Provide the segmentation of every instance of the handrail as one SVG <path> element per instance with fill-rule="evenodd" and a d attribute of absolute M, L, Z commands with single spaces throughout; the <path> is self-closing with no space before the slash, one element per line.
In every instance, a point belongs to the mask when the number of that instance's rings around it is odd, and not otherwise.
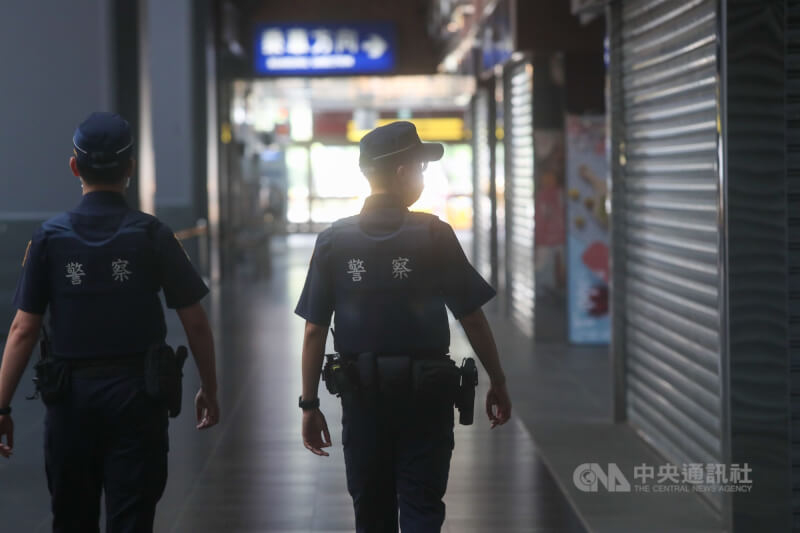
<path fill-rule="evenodd" d="M 175 232 L 175 237 L 180 241 L 207 236 L 209 233 L 209 225 L 206 219 L 200 218 L 194 227 L 185 228 Z M 205 278 L 210 276 L 209 271 L 210 264 L 209 249 L 209 244 L 208 239 L 198 239 L 197 247 L 193 254 L 196 252 L 196 257 L 198 261 L 199 270 Z"/>
<path fill-rule="evenodd" d="M 208 235 L 208 228 L 207 224 L 199 224 L 195 226 L 190 228 L 186 228 L 175 232 L 175 237 L 180 240 L 187 240 L 189 239 Z"/>

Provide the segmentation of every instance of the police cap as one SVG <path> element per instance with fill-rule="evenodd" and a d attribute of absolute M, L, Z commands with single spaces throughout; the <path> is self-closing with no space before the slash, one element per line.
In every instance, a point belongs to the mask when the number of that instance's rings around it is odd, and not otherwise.
<path fill-rule="evenodd" d="M 118 114 L 106 112 L 94 112 L 77 127 L 73 136 L 74 153 L 80 166 L 96 169 L 110 169 L 125 163 L 131 158 L 133 147 L 133 140 L 129 123 Z"/>
<path fill-rule="evenodd" d="M 398 121 L 376 128 L 364 136 L 360 142 L 360 150 L 359 165 L 364 170 L 369 169 L 392 157 L 413 156 L 422 161 L 437 161 L 442 158 L 444 151 L 443 145 L 438 143 L 422 143 L 414 124 L 406 121 Z"/>

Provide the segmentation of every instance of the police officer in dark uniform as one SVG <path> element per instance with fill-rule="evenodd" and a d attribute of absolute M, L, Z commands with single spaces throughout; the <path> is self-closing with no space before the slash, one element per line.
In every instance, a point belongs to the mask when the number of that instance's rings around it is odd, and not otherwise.
<path fill-rule="evenodd" d="M 14 433 L 10 402 L 42 328 L 44 313 L 49 309 L 51 356 L 59 369 L 58 399 L 48 401 L 45 428 L 45 462 L 52 507 L 54 532 L 87 533 L 98 530 L 101 491 L 105 496 L 108 533 L 152 532 L 156 506 L 167 480 L 168 414 L 164 400 L 145 391 L 145 355 L 152 347 L 165 345 L 166 327 L 159 291 L 163 289 L 167 306 L 176 309 L 188 338 L 203 383 L 195 402 L 199 430 L 215 425 L 219 420 L 213 340 L 207 317 L 199 302 L 209 291 L 170 229 L 154 217 L 129 208 L 123 196 L 133 170 L 133 141 L 129 125 L 119 114 L 93 113 L 77 129 L 73 137 L 74 153 L 69 166 L 83 187 L 83 199 L 75 209 L 45 222 L 34 235 L 27 248 L 15 298 L 17 312 L 10 329 L 0 369 L 0 455 L 10 457 L 14 447 Z"/>
<path fill-rule="evenodd" d="M 334 314 L 334 344 L 344 363 L 355 369 L 356 392 L 342 394 L 344 449 L 348 489 L 354 501 L 357 532 L 397 532 L 398 522 L 403 532 L 439 532 L 445 517 L 444 498 L 453 444 L 453 414 L 452 374 L 457 371 L 448 356 L 450 339 L 446 307 L 462 323 L 472 346 L 492 380 L 485 406 L 492 428 L 509 420 L 511 405 L 493 337 L 481 307 L 496 294 L 468 262 L 451 227 L 434 216 L 407 210 L 419 197 L 423 188 L 423 173 L 429 161 L 442 159 L 442 144 L 422 143 L 412 123 L 396 122 L 373 130 L 360 141 L 360 165 L 373 190 L 359 215 L 340 220 L 318 236 L 309 271 L 296 313 L 307 320 L 302 354 L 303 388 L 300 405 L 303 410 L 303 437 L 305 447 L 317 455 L 329 455 L 322 449 L 332 444 L 326 422 L 319 409 L 318 388 L 328 326 Z"/>

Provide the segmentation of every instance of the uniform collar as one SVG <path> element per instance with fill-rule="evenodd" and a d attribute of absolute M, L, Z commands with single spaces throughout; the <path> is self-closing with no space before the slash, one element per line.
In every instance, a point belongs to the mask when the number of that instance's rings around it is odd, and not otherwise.
<path fill-rule="evenodd" d="M 382 193 L 380 194 L 374 194 L 366 198 L 361 213 L 367 213 L 377 209 L 388 208 L 392 208 L 401 209 L 407 212 L 407 208 L 398 195 L 387 193 Z"/>
<path fill-rule="evenodd" d="M 127 202 L 124 196 L 120 193 L 109 191 L 95 191 L 84 194 L 78 208 L 81 209 L 99 207 L 127 207 Z"/>

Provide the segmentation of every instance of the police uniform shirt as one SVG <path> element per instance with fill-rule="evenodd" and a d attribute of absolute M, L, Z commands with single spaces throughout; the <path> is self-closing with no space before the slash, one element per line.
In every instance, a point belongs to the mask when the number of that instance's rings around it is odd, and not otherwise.
<path fill-rule="evenodd" d="M 170 228 L 151 216 L 129 208 L 123 196 L 116 192 L 98 191 L 85 194 L 78 208 L 47 221 L 37 230 L 28 246 L 14 300 L 15 307 L 29 313 L 44 314 L 49 307 L 53 353 L 63 357 L 84 357 L 138 353 L 165 340 L 166 328 L 159 290 L 163 289 L 167 307 L 180 308 L 197 303 L 209 291 Z"/>
<path fill-rule="evenodd" d="M 458 319 L 477 310 L 497 293 L 470 265 L 450 225 L 431 215 L 410 212 L 395 195 L 381 194 L 368 197 L 360 215 L 352 218 L 359 230 L 373 239 L 362 247 L 364 255 L 370 256 L 370 250 L 406 231 L 407 222 L 411 216 L 425 224 L 430 243 L 426 247 L 421 243 L 428 238 L 419 238 L 422 233 L 410 236 L 411 241 L 405 243 L 405 250 L 393 250 L 389 243 L 389 261 L 363 260 L 346 250 L 339 256 L 333 246 L 335 227 L 319 233 L 303 290 L 295 313 L 314 324 L 328 326 L 334 313 L 336 350 L 342 353 L 377 352 L 430 351 L 446 353 L 450 340 L 445 305 Z M 346 306 L 342 299 L 350 299 L 356 292 L 337 293 L 337 287 L 353 287 L 355 291 L 368 289 L 370 280 L 378 276 L 388 278 L 389 291 L 385 285 L 369 297 L 356 300 L 357 309 Z M 358 323 L 350 324 L 351 316 Z"/>

